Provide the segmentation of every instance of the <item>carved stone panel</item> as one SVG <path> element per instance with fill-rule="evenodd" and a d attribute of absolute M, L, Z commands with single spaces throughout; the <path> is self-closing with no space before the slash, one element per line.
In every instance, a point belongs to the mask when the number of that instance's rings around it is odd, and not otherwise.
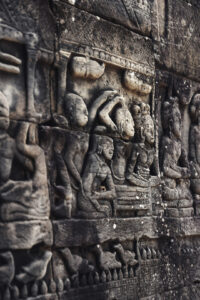
<path fill-rule="evenodd" d="M 1 0 L 0 6 L 0 300 L 34 300 L 97 299 L 102 300 L 163 299 L 199 299 L 200 291 L 199 285 L 200 279 L 199 255 L 200 251 L 200 161 L 199 157 L 200 129 L 200 86 L 198 74 L 198 27 L 199 5 L 196 0 L 159 1 L 127 0 L 108 1 L 42 0 L 33 1 Z"/>

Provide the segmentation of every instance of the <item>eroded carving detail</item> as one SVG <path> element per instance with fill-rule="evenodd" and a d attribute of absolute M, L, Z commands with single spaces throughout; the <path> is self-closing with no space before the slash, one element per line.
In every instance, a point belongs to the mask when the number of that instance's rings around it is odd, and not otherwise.
<path fill-rule="evenodd" d="M 190 137 L 189 141 L 190 149 L 189 156 L 190 160 L 191 180 L 191 189 L 194 194 L 195 206 L 195 212 L 198 216 L 200 213 L 199 209 L 200 199 L 200 156 L 199 158 L 200 152 L 199 146 L 200 144 L 200 135 L 199 131 L 200 127 L 200 94 L 195 94 L 190 104 L 190 114 L 192 123 L 190 129 Z"/>
<path fill-rule="evenodd" d="M 106 162 L 112 159 L 113 153 L 114 148 L 112 139 L 108 137 L 104 136 L 97 135 L 93 135 L 93 144 L 92 149 L 88 156 L 85 169 L 84 169 L 82 178 L 83 182 L 83 189 L 79 192 L 78 201 L 78 206 L 80 210 L 79 215 L 87 218 L 94 217 L 104 217 L 112 215 L 112 208 L 111 203 L 115 196 L 115 188 L 112 177 L 110 168 Z M 102 206 L 99 202 L 103 201 Z"/>
<path fill-rule="evenodd" d="M 199 114 L 200 100 L 198 83 L 176 76 L 171 72 L 160 70 L 161 63 L 153 65 L 158 50 L 153 31 L 150 39 L 151 24 L 150 15 L 153 2 L 158 12 L 162 8 L 167 16 L 168 1 L 119 1 L 120 6 L 109 0 L 109 7 L 116 5 L 116 10 L 124 9 L 128 20 L 121 20 L 115 24 L 91 14 L 88 8 L 80 9 L 78 1 L 37 1 L 33 4 L 20 0 L 16 1 L 17 12 L 22 10 L 19 23 L 17 19 L 10 25 L 4 23 L 5 7 L 13 11 L 8 20 L 14 15 L 14 1 L 2 0 L 0 4 L 0 71 L 2 75 L 0 90 L 0 210 L 0 297 L 4 300 L 29 299 L 144 299 L 148 297 L 179 298 L 178 293 L 169 295 L 168 290 L 180 289 L 191 281 L 197 292 L 199 281 L 198 263 L 199 249 L 198 233 L 200 205 L 199 129 Z M 100 4 L 95 0 L 86 2 L 93 6 L 107 5 L 108 1 L 104 1 Z M 166 213 L 158 215 L 155 206 L 162 204 Z M 26 17 L 26 12 L 35 9 L 34 20 L 30 16 Z M 173 83 L 166 102 L 165 98 L 170 80 Z M 165 30 L 159 16 L 159 32 Z M 57 25 L 51 33 L 51 18 Z M 193 218 L 193 196 L 197 217 Z M 183 291 L 183 295 L 194 298 L 193 294 Z M 44 10 L 51 16 L 44 18 Z M 183 269 L 186 262 L 188 274 Z M 190 125 L 190 132 L 188 145 L 188 129 Z M 160 154 L 160 165 L 157 159 Z M 156 40 L 165 44 L 164 40 Z M 42 48 L 50 44 L 48 49 Z"/>
<path fill-rule="evenodd" d="M 179 106 L 179 99 L 176 97 L 172 97 L 164 103 L 164 108 L 163 124 L 166 132 L 163 138 L 163 171 L 165 180 L 165 184 L 163 187 L 163 197 L 166 202 L 167 207 L 166 210 L 167 215 L 175 217 L 180 216 L 191 216 L 193 213 L 193 206 L 192 208 L 193 201 L 192 196 L 189 189 L 190 183 L 190 172 L 189 165 L 185 151 L 182 147 L 181 138 L 182 123 L 181 119 L 182 119 Z"/>
<path fill-rule="evenodd" d="M 86 78 L 94 80 L 100 78 L 103 74 L 105 69 L 105 65 L 106 64 L 102 63 L 101 64 L 94 60 L 88 58 L 88 57 L 75 56 L 72 60 L 72 72 L 73 76 L 80 78 Z"/>

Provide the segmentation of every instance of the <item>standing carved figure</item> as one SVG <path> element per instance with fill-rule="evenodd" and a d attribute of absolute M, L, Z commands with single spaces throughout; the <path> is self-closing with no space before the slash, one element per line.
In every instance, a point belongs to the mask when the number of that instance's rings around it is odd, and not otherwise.
<path fill-rule="evenodd" d="M 82 184 L 81 173 L 85 155 L 88 149 L 88 134 L 81 131 L 77 131 L 69 133 L 60 134 L 58 139 L 56 139 L 54 147 L 54 151 L 57 165 L 57 172 L 62 181 L 60 186 L 56 186 L 56 190 L 61 192 L 60 195 L 64 194 L 63 201 L 62 203 L 54 207 L 54 214 L 58 217 L 66 217 L 71 218 L 73 191 L 77 191 L 79 187 L 82 188 Z M 88 113 L 87 108 L 84 101 L 79 95 L 72 93 L 67 93 L 64 98 L 63 106 L 66 119 L 64 123 L 74 129 L 79 130 L 83 128 L 87 124 L 88 120 Z"/>
<path fill-rule="evenodd" d="M 166 131 L 163 140 L 162 150 L 163 154 L 163 162 L 162 164 L 165 184 L 163 188 L 163 193 L 164 201 L 167 201 L 167 207 L 166 211 L 169 216 L 180 216 L 191 215 L 193 212 L 192 203 L 193 203 L 191 194 L 189 190 L 189 182 L 190 174 L 189 165 L 184 149 L 182 148 L 181 137 L 182 124 L 181 119 L 181 114 L 179 106 L 179 99 L 176 97 L 172 97 L 164 103 L 164 109 L 163 124 Z"/>
<path fill-rule="evenodd" d="M 113 153 L 114 148 L 112 139 L 105 136 L 93 135 L 93 149 L 89 154 L 86 162 L 86 166 L 82 176 L 83 184 L 83 189 L 79 193 L 78 202 L 79 212 L 80 216 L 85 217 L 106 217 L 110 215 L 110 205 L 105 206 L 105 201 L 110 201 L 114 200 L 115 196 L 115 189 L 110 169 L 107 162 L 112 159 Z M 104 203 L 100 204 L 102 200 Z"/>
<path fill-rule="evenodd" d="M 198 216 L 200 213 L 200 94 L 196 94 L 193 98 L 190 105 L 190 114 L 192 125 L 191 123 L 190 132 L 189 146 L 190 144 L 189 153 L 190 164 L 191 174 L 191 189 L 194 195 L 195 203 L 195 212 Z"/>

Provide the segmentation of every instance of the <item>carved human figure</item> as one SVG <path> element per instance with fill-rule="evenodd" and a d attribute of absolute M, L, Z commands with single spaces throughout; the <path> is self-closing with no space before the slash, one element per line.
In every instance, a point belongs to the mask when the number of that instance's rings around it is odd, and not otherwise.
<path fill-rule="evenodd" d="M 149 113 L 149 105 L 143 104 L 139 108 L 139 106 L 134 107 L 134 111 L 136 114 L 136 125 L 137 123 L 136 132 L 136 140 L 137 142 L 133 144 L 132 151 L 127 167 L 126 178 L 129 182 L 131 184 L 139 186 L 144 187 L 152 186 L 158 184 L 158 178 L 155 176 L 151 176 L 150 170 L 152 166 L 155 168 L 155 173 L 158 174 L 157 166 L 156 162 L 154 142 L 155 142 L 154 133 L 154 123 L 152 118 Z M 141 115 L 141 120 L 139 119 Z"/>
<path fill-rule="evenodd" d="M 174 89 L 176 90 L 176 94 L 179 99 L 180 103 L 183 105 L 187 105 L 189 104 L 191 99 L 190 95 L 191 87 L 190 81 L 180 78 L 176 77 L 174 80 Z"/>
<path fill-rule="evenodd" d="M 7 131 L 9 127 L 9 107 L 7 99 L 4 94 L 0 91 L 0 154 L 1 152 L 0 159 L 0 185 L 2 185 L 8 181 L 10 177 L 11 173 L 12 163 L 15 156 L 17 157 L 19 161 L 31 170 L 33 168 L 32 164 L 30 160 L 26 160 L 24 155 L 20 152 L 14 139 L 10 137 Z M 19 140 L 22 133 L 23 135 L 22 131 L 19 131 L 18 138 Z"/>
<path fill-rule="evenodd" d="M 60 137 L 55 139 L 54 150 L 57 166 L 57 171 L 62 181 L 61 185 L 56 187 L 56 189 L 61 191 L 61 195 L 63 194 L 62 191 L 64 191 L 64 195 L 63 202 L 56 207 L 54 205 L 54 214 L 59 217 L 71 217 L 72 204 L 73 194 L 73 190 L 77 191 L 82 185 L 81 173 L 85 155 L 88 149 L 89 138 L 87 134 L 80 131 L 87 123 L 88 119 L 88 112 L 85 103 L 81 97 L 75 94 L 71 93 L 66 93 L 63 104 L 66 120 L 66 124 L 68 124 L 71 128 L 80 130 L 78 131 L 68 133 L 66 132 L 64 137 L 63 134 L 59 134 Z"/>
<path fill-rule="evenodd" d="M 21 133 L 17 139 L 17 148 L 21 155 L 25 157 L 25 162 L 27 161 L 29 164 L 25 163 L 25 167 L 26 166 L 30 165 L 32 169 L 31 179 L 22 181 L 15 181 L 8 179 L 9 177 L 7 175 L 7 181 L 1 185 L 0 190 L 0 196 L 2 203 L 0 211 L 2 220 L 6 221 L 27 220 L 43 219 L 48 219 L 50 210 L 49 197 L 47 179 L 47 172 L 44 152 L 38 145 L 32 144 L 26 144 L 27 134 L 29 127 L 29 123 L 21 123 Z M 9 167 L 7 170 L 11 168 L 11 161 L 9 157 Z"/>
<path fill-rule="evenodd" d="M 105 217 L 110 214 L 110 210 L 108 206 L 99 204 L 101 200 L 106 201 L 104 200 L 110 201 L 114 200 L 115 196 L 115 189 L 110 169 L 107 162 L 112 159 L 113 153 L 114 148 L 112 139 L 106 136 L 94 135 L 93 138 L 93 146 L 92 150 L 89 154 L 86 162 L 86 166 L 84 170 L 82 178 L 83 182 L 83 189 L 79 193 L 78 201 L 78 205 L 80 212 L 79 214 L 86 217 L 94 217 L 92 216 L 101 217 Z"/>
<path fill-rule="evenodd" d="M 189 166 L 187 158 L 184 150 L 181 143 L 181 129 L 182 124 L 181 119 L 181 115 L 179 105 L 179 99 L 176 97 L 171 97 L 164 105 L 164 112 L 163 125 L 166 130 L 165 134 L 163 138 L 163 164 L 162 164 L 165 183 L 163 191 L 164 200 L 182 200 L 180 199 L 186 200 L 187 204 L 183 204 L 187 206 L 192 206 L 192 200 L 188 185 L 190 174 Z M 180 201 L 179 202 L 179 208 L 181 205 Z"/>
<path fill-rule="evenodd" d="M 86 125 L 88 121 L 88 112 L 87 107 L 83 99 L 83 98 L 76 94 L 72 93 L 67 93 L 64 98 L 64 109 L 65 115 L 67 118 L 71 127 L 80 129 Z"/>
<path fill-rule="evenodd" d="M 70 218 L 71 216 L 72 204 L 72 196 L 73 198 L 70 179 L 67 167 L 62 153 L 63 149 L 63 145 L 65 140 L 65 134 L 62 132 L 56 131 L 56 136 L 53 138 L 55 139 L 54 146 L 55 172 L 55 176 L 51 176 L 52 183 L 54 187 L 54 201 L 52 204 L 52 211 L 55 216 L 55 217 L 62 218 Z"/>
<path fill-rule="evenodd" d="M 200 94 L 195 94 L 190 104 L 190 111 L 191 121 L 192 121 L 190 129 L 189 148 L 190 169 L 191 171 L 191 189 L 194 194 L 195 202 L 196 214 L 200 215 L 199 205 L 200 207 Z"/>
<path fill-rule="evenodd" d="M 71 128 L 79 130 L 79 132 L 71 133 L 67 138 L 67 142 L 63 150 L 63 156 L 69 172 L 71 176 L 72 184 L 75 189 L 78 190 L 79 186 L 82 185 L 81 174 L 84 158 L 86 153 L 88 149 L 88 136 L 80 131 L 87 125 L 88 119 L 88 112 L 87 107 L 82 97 L 72 93 L 68 93 L 70 94 L 66 94 L 64 101 L 64 106 L 65 116 L 67 117 L 69 124 Z"/>
<path fill-rule="evenodd" d="M 91 128 L 96 119 L 96 126 L 93 130 L 97 133 L 106 133 L 108 132 L 115 136 L 119 138 L 115 142 L 115 147 L 114 156 L 112 162 L 112 172 L 114 177 L 114 181 L 123 183 L 125 179 L 126 159 L 126 154 L 128 150 L 128 142 L 134 135 L 134 122 L 132 117 L 125 103 L 125 99 L 119 95 L 116 91 L 109 90 L 103 92 L 93 103 L 90 109 L 89 116 L 89 126 Z"/>
<path fill-rule="evenodd" d="M 7 132 L 9 125 L 9 106 L 6 98 L 0 91 L 0 172 L 0 197 L 1 201 L 0 214 L 1 219 L 5 221 L 48 218 L 49 216 L 49 200 L 48 193 L 47 176 L 45 158 L 43 150 L 39 146 L 31 144 L 30 145 L 26 144 L 27 135 L 30 125 L 22 122 L 16 140 L 10 137 Z M 32 177 L 30 180 L 16 181 L 10 179 L 13 162 L 14 157 L 16 157 L 30 173 Z"/>

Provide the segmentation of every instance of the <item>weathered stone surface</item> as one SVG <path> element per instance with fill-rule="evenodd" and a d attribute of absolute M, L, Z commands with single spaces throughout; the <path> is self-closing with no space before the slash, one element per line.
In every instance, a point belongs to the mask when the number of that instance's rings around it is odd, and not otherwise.
<path fill-rule="evenodd" d="M 64 247 L 66 244 L 72 247 L 83 245 L 93 245 L 93 244 L 106 242 L 108 240 L 117 240 L 122 241 L 132 239 L 135 237 L 139 237 L 143 235 L 154 238 L 158 237 L 158 234 L 155 229 L 156 223 L 150 218 L 144 217 L 146 218 L 124 219 L 113 219 L 107 220 L 103 219 L 98 221 L 94 220 L 89 221 L 87 220 L 78 220 L 60 221 L 56 221 L 53 223 L 54 227 L 54 232 L 56 232 L 55 238 L 55 243 L 57 247 Z M 74 236 L 74 232 L 78 232 L 77 239 Z"/>
<path fill-rule="evenodd" d="M 66 0 L 65 2 L 75 6 L 79 8 L 106 19 L 112 22 L 120 24 L 130 28 L 130 29 L 141 32 L 145 34 L 149 35 L 151 31 L 151 15 L 152 1 L 140 1 L 132 0 L 134 1 L 126 0 L 118 0 L 113 1 L 103 0 L 100 4 L 97 0 L 87 1 Z"/>
<path fill-rule="evenodd" d="M 26 249 L 30 248 L 35 245 L 41 243 L 43 243 L 50 246 L 53 242 L 52 230 L 51 223 L 48 221 L 25 221 L 23 222 L 16 222 L 4 223 L 0 223 L 1 241 L 0 245 L 0 249 L 4 250 L 5 249 Z"/>
<path fill-rule="evenodd" d="M 22 299 L 39 300 L 78 299 L 121 300 L 144 299 L 199 299 L 200 295 L 200 134 L 199 31 L 199 2 L 195 0 L 132 0 L 101 1 L 51 0 L 23 1 L 0 0 L 0 7 L 0 299 L 7 300 Z"/>
<path fill-rule="evenodd" d="M 185 1 L 179 0 L 175 2 L 172 0 L 168 1 L 163 0 L 159 1 L 155 1 L 155 14 L 157 10 L 157 30 L 155 30 L 155 55 L 156 61 L 160 66 L 171 70 L 176 73 L 182 74 L 188 78 L 192 78 L 199 81 L 199 55 L 196 55 L 199 48 L 199 13 L 198 4 L 193 1 Z"/>

